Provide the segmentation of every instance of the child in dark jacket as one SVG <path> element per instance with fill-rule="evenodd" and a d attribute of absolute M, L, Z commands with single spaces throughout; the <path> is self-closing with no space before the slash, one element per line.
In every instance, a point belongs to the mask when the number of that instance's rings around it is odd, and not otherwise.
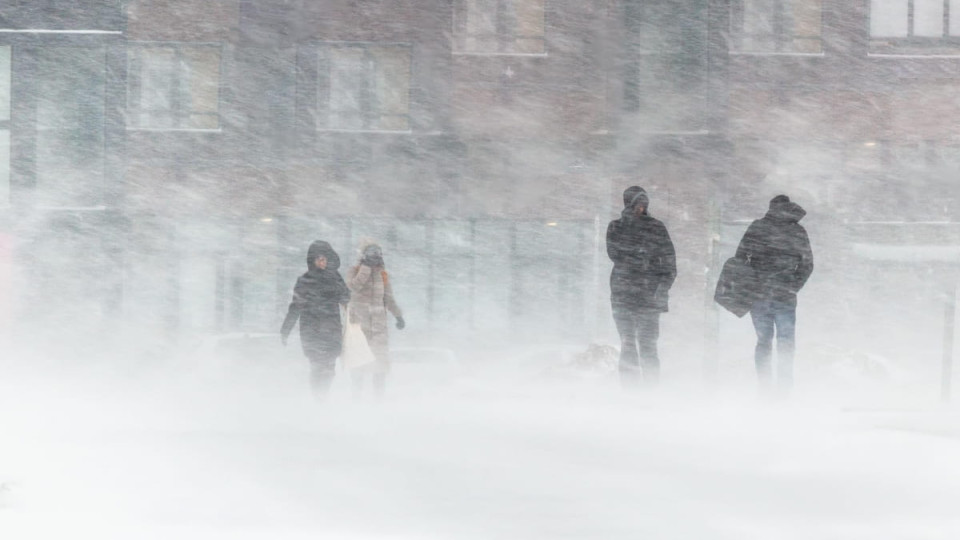
<path fill-rule="evenodd" d="M 336 360 L 342 349 L 342 336 L 341 305 L 345 308 L 350 299 L 350 292 L 339 272 L 340 258 L 329 243 L 317 240 L 309 246 L 307 258 L 308 271 L 297 279 L 288 312 L 281 329 L 281 338 L 284 346 L 293 327 L 299 320 L 302 348 L 311 365 L 311 387 L 316 398 L 322 399 L 326 396 L 335 374 Z"/>

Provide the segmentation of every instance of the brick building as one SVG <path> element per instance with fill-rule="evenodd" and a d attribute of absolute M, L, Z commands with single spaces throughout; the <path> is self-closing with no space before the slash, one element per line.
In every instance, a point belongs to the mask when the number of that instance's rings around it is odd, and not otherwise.
<path fill-rule="evenodd" d="M 31 321 L 52 317 L 41 300 L 55 290 L 64 319 L 82 312 L 91 325 L 106 319 L 186 335 L 239 330 L 274 331 L 309 240 L 327 237 L 349 261 L 360 237 L 382 239 L 414 332 L 495 337 L 522 327 L 524 336 L 564 336 L 581 341 L 609 333 L 603 229 L 619 209 L 619 191 L 637 181 L 652 191 L 653 213 L 668 223 L 681 256 L 672 323 L 710 337 L 712 275 L 745 219 L 761 214 L 769 197 L 784 190 L 811 209 L 820 248 L 841 253 L 852 242 L 873 240 L 863 221 L 952 221 L 956 189 L 949 180 L 960 167 L 956 86 L 960 3 L 916 0 L 426 0 L 86 0 L 71 2 L 6 1 L 0 11 L 0 193 L 7 262 L 8 311 Z M 932 243 L 950 241 L 936 229 L 902 241 Z"/>

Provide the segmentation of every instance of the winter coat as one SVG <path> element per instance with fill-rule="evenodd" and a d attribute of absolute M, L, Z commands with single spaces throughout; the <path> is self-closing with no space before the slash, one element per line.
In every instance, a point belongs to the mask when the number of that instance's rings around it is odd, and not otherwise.
<path fill-rule="evenodd" d="M 610 279 L 612 306 L 615 314 L 622 311 L 633 312 L 639 309 L 651 309 L 663 312 L 668 311 L 668 293 L 676 277 L 676 260 L 675 249 L 666 228 L 662 222 L 646 214 L 635 216 L 633 207 L 626 207 L 620 219 L 612 221 L 608 226 L 606 239 L 608 255 L 614 264 Z"/>
<path fill-rule="evenodd" d="M 307 259 L 308 271 L 298 278 L 294 288 L 293 297 L 281 330 L 282 335 L 285 339 L 299 320 L 301 342 L 304 353 L 309 358 L 322 358 L 339 355 L 342 348 L 342 325 L 340 311 L 340 306 L 349 302 L 350 292 L 338 271 L 340 264 L 340 259 L 330 245 L 319 240 L 310 246 Z M 327 268 L 322 270 L 314 266 L 313 261 L 322 254 L 327 258 Z"/>
<path fill-rule="evenodd" d="M 752 223 L 742 238 L 736 253 L 736 258 L 747 262 L 756 274 L 753 292 L 760 301 L 770 300 L 796 306 L 798 292 L 804 285 L 813 271 L 813 256 L 807 232 L 798 222 L 807 214 L 800 206 L 792 202 L 773 204 L 765 217 Z"/>
<path fill-rule="evenodd" d="M 388 360 L 388 311 L 398 318 L 402 318 L 402 312 L 395 300 L 388 273 L 381 267 L 374 268 L 362 263 L 348 269 L 347 284 L 352 292 L 349 309 L 351 323 L 359 323 L 378 362 L 380 369 L 384 369 Z"/>

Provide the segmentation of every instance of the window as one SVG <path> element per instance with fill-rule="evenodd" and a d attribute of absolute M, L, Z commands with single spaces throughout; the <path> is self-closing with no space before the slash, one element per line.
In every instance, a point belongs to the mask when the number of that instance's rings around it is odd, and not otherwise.
<path fill-rule="evenodd" d="M 456 37 L 455 50 L 460 53 L 487 54 L 545 54 L 545 0 L 456 0 L 454 28 Z"/>
<path fill-rule="evenodd" d="M 128 127 L 148 129 L 219 129 L 219 87 L 221 54 L 220 47 L 215 45 L 157 44 L 153 45 L 133 45 L 128 51 L 128 104 L 127 119 Z"/>
<path fill-rule="evenodd" d="M 31 91 L 36 97 L 35 133 L 36 185 L 34 194 L 39 205 L 58 207 L 67 206 L 95 206 L 103 204 L 105 111 L 106 65 L 106 49 L 102 47 L 44 47 L 36 51 L 36 74 Z"/>
<path fill-rule="evenodd" d="M 408 131 L 410 127 L 409 106 L 411 59 L 410 47 L 402 45 L 389 46 L 357 44 L 327 45 L 320 50 L 318 72 L 319 79 L 318 128 L 329 130 L 364 131 Z"/>
<path fill-rule="evenodd" d="M 735 0 L 732 18 L 734 40 L 731 48 L 743 52 L 772 53 L 820 53 L 822 49 L 821 31 L 822 27 L 822 0 Z"/>
<path fill-rule="evenodd" d="M 960 0 L 871 0 L 870 23 L 871 38 L 939 38 L 960 36 Z"/>
<path fill-rule="evenodd" d="M 11 47 L 3 45 L 0 49 L 0 207 L 9 205 L 10 201 L 10 131 L 11 109 Z"/>

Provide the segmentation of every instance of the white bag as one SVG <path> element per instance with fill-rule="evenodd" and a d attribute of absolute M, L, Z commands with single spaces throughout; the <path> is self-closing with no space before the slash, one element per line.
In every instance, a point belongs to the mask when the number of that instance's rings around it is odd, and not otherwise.
<path fill-rule="evenodd" d="M 343 368 L 348 369 L 357 369 L 368 365 L 374 363 L 376 359 L 371 349 L 359 323 L 350 323 L 348 318 L 344 329 L 343 349 L 341 355 L 341 360 Z"/>

